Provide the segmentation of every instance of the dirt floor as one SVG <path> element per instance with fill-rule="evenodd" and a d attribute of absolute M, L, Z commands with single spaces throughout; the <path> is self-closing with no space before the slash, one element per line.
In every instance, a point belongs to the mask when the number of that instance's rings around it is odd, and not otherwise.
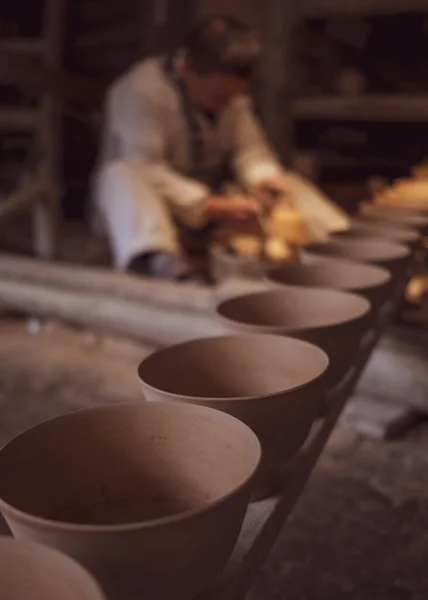
<path fill-rule="evenodd" d="M 421 423 L 403 438 L 392 442 L 379 442 L 365 439 L 343 429 L 337 429 L 307 487 L 250 593 L 250 600 L 331 600 L 342 599 L 363 600 L 426 600 L 428 596 L 428 423 Z M 140 393 L 135 367 L 149 349 L 127 342 L 48 324 L 39 331 L 38 322 L 27 323 L 3 319 L 0 323 L 0 444 L 26 428 L 44 419 L 82 407 L 125 399 L 139 399 Z"/>

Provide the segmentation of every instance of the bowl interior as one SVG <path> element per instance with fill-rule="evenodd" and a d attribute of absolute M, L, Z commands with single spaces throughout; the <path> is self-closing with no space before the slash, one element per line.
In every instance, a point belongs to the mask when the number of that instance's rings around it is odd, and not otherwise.
<path fill-rule="evenodd" d="M 7 596 L 14 600 L 70 600 L 103 600 L 103 596 L 94 579 L 78 564 L 66 556 L 45 546 L 15 540 L 11 538 L 0 538 L 0 575 L 1 589 L 7 591 Z"/>
<path fill-rule="evenodd" d="M 391 241 L 368 237 L 363 239 L 350 239 L 336 240 L 324 243 L 316 243 L 306 246 L 305 250 L 311 253 L 317 253 L 321 255 L 334 256 L 342 258 L 351 258 L 357 260 L 371 262 L 385 262 L 403 259 L 410 255 L 410 251 L 407 247 Z"/>
<path fill-rule="evenodd" d="M 269 291 L 244 295 L 221 303 L 217 309 L 219 315 L 228 321 L 263 328 L 280 329 L 282 333 L 290 332 L 297 333 L 302 331 L 320 328 L 332 327 L 355 320 L 367 314 L 370 309 L 370 304 L 367 300 L 360 296 L 335 290 L 320 289 L 304 290 L 289 289 L 278 291 Z"/>
<path fill-rule="evenodd" d="M 286 265 L 270 270 L 267 275 L 269 281 L 278 284 L 292 285 L 314 287 L 323 287 L 349 291 L 373 288 L 386 284 L 390 279 L 390 275 L 388 271 L 377 267 L 363 264 L 326 261 L 325 263 L 321 262 L 313 265 L 295 264 Z"/>
<path fill-rule="evenodd" d="M 0 451 L 0 501 L 25 513 L 53 521 L 86 525 L 114 525 L 140 523 L 200 510 L 230 493 L 247 481 L 257 467 L 260 452 L 257 438 L 244 424 L 226 414 L 203 407 L 145 403 L 137 404 L 117 404 L 80 411 L 46 422 L 20 435 Z"/>
<path fill-rule="evenodd" d="M 376 220 L 384 220 L 388 221 L 409 227 L 424 228 L 428 226 L 428 216 L 421 212 L 410 208 L 406 208 L 368 204 L 361 207 L 361 213 Z"/>
<path fill-rule="evenodd" d="M 333 239 L 351 239 L 363 236 L 372 237 L 378 237 L 387 239 L 401 243 L 415 244 L 420 240 L 420 236 L 418 232 L 409 228 L 396 226 L 392 223 L 389 225 L 385 223 L 355 218 L 351 220 L 350 228 L 347 230 L 335 232 L 332 236 Z"/>
<path fill-rule="evenodd" d="M 294 389 L 315 380 L 327 369 L 328 359 L 324 352 L 315 346 L 299 340 L 267 335 L 237 335 L 196 340 L 162 350 L 152 355 L 142 362 L 139 369 L 139 375 L 144 384 L 167 393 L 194 399 L 215 399 L 219 400 L 262 397 Z"/>

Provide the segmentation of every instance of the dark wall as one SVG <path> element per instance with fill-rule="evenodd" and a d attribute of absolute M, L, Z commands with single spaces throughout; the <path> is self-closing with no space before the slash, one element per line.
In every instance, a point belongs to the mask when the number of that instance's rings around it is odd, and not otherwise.
<path fill-rule="evenodd" d="M 260 20 L 262 12 L 262 2 L 259 0 L 204 0 L 194 2 L 194 12 L 195 18 L 202 18 L 214 14 L 233 14 L 246 22 L 252 26 L 256 27 L 260 26 Z"/>

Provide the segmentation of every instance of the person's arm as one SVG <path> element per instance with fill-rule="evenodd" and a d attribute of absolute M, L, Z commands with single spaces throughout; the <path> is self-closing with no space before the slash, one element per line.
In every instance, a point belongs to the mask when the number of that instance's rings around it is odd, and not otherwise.
<path fill-rule="evenodd" d="M 233 149 L 233 165 L 238 179 L 246 189 L 256 188 L 268 181 L 273 181 L 282 177 L 284 172 L 278 159 L 271 148 L 264 132 L 254 113 L 251 100 L 247 97 L 241 97 L 235 101 L 233 108 L 234 132 Z"/>
<path fill-rule="evenodd" d="M 345 212 L 328 198 L 308 180 L 297 174 L 283 169 L 270 146 L 260 124 L 254 114 L 250 99 L 239 99 L 236 113 L 235 146 L 234 163 L 237 174 L 244 186 L 261 190 L 269 188 L 284 192 L 284 198 L 290 201 L 306 221 L 312 240 L 325 241 L 329 231 L 348 227 L 349 219 Z"/>
<path fill-rule="evenodd" d="M 185 223 L 193 228 L 203 224 L 207 217 L 207 200 L 210 195 L 210 189 L 196 180 L 181 174 L 170 166 L 167 159 L 167 146 L 168 132 L 163 107 L 150 91 L 146 93 L 131 89 L 127 86 L 121 86 L 111 91 L 108 99 L 107 116 L 110 130 L 119 146 L 118 153 L 121 158 L 140 162 L 149 183 L 169 202 L 173 212 Z"/>

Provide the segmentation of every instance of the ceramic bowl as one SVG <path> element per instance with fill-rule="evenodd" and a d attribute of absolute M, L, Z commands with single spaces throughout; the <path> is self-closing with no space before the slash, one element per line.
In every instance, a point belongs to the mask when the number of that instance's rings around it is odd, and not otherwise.
<path fill-rule="evenodd" d="M 343 258 L 345 259 L 374 264 L 389 270 L 393 279 L 399 279 L 407 269 L 411 258 L 411 250 L 406 246 L 387 240 L 366 237 L 368 238 L 335 240 L 324 243 L 316 243 L 308 245 L 301 250 L 301 254 L 304 260 L 314 256 Z"/>
<path fill-rule="evenodd" d="M 364 203 L 360 207 L 360 211 L 362 215 L 376 221 L 387 222 L 393 224 L 407 227 L 418 230 L 423 235 L 428 235 L 428 214 L 408 207 L 406 208 L 378 204 Z"/>
<path fill-rule="evenodd" d="M 285 288 L 280 290 L 273 290 L 245 295 L 230 299 L 218 305 L 217 312 L 222 323 L 229 330 L 251 333 L 285 335 L 305 340 L 318 346 L 326 352 L 331 362 L 325 378 L 327 388 L 336 386 L 346 374 L 356 358 L 359 342 L 370 324 L 371 303 L 360 295 L 326 289 Z"/>
<path fill-rule="evenodd" d="M 373 314 L 377 312 L 378 308 L 386 301 L 392 291 L 391 276 L 388 270 L 376 266 L 333 258 L 329 259 L 322 259 L 312 264 L 304 264 L 298 263 L 286 265 L 268 270 L 267 279 L 273 285 L 282 287 L 327 288 L 342 291 L 359 293 L 371 302 Z"/>
<path fill-rule="evenodd" d="M 146 358 L 139 367 L 139 375 L 145 395 L 149 400 L 201 404 L 224 411 L 242 420 L 256 433 L 262 444 L 263 458 L 258 488 L 255 493 L 257 497 L 261 496 L 281 467 L 294 456 L 306 439 L 314 420 L 319 413 L 322 400 L 321 395 L 324 388 L 323 376 L 328 366 L 328 358 L 321 349 L 300 340 L 270 335 L 227 335 L 196 340 L 161 350 Z"/>
<path fill-rule="evenodd" d="M 422 238 L 418 231 L 407 227 L 399 227 L 398 221 L 397 224 L 372 220 L 365 218 L 353 218 L 350 222 L 350 227 L 346 230 L 334 232 L 330 235 L 331 239 L 357 239 L 363 237 L 376 237 L 400 243 L 409 246 L 413 249 L 417 248 L 421 243 Z"/>
<path fill-rule="evenodd" d="M 18 541 L 8 537 L 0 537 L 0 583 L 1 597 L 6 600 L 103 600 L 104 596 L 96 581 L 76 562 L 67 556 L 45 546 L 28 542 Z"/>
<path fill-rule="evenodd" d="M 38 425 L 9 442 L 0 452 L 0 508 L 15 537 L 41 542 L 69 554 L 83 565 L 98 579 L 109 600 L 151 598 L 170 600 L 192 598 L 210 585 L 226 562 L 237 540 L 250 497 L 251 486 L 261 455 L 260 445 L 254 433 L 244 424 L 227 414 L 204 407 L 139 402 L 108 405 L 72 413 Z"/>

